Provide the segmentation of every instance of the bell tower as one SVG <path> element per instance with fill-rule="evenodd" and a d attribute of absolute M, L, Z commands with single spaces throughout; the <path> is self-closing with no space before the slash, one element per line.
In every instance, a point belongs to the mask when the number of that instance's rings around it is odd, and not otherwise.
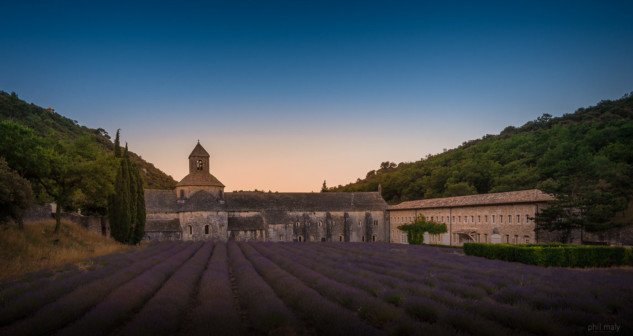
<path fill-rule="evenodd" d="M 210 156 L 206 150 L 202 147 L 198 140 L 198 142 L 194 149 L 189 156 L 189 173 L 193 173 L 200 172 L 208 174 L 210 172 L 209 167 L 209 160 Z"/>
<path fill-rule="evenodd" d="M 176 186 L 176 191 L 179 202 L 183 202 L 194 194 L 199 191 L 205 191 L 211 194 L 216 198 L 220 200 L 224 199 L 224 186 L 218 179 L 211 175 L 209 166 L 210 160 L 209 161 L 210 155 L 202 146 L 199 141 L 189 156 L 189 174 L 182 179 Z"/>

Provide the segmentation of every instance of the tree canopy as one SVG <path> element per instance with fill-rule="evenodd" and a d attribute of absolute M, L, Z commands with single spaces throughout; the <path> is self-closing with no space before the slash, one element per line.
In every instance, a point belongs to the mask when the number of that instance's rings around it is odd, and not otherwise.
<path fill-rule="evenodd" d="M 605 100 L 592 107 L 579 109 L 574 113 L 556 117 L 546 114 L 520 127 L 507 127 L 498 135 L 486 135 L 479 139 L 465 142 L 457 148 L 435 155 L 430 155 L 416 162 L 393 164 L 387 161 L 381 163 L 378 171 L 370 171 L 365 178 L 355 183 L 327 189 L 331 191 L 374 191 L 382 184 L 382 195 L 388 203 L 393 204 L 408 200 L 456 196 L 538 188 L 561 198 L 559 212 L 552 208 L 551 213 L 539 219 L 555 225 L 554 219 L 563 217 L 589 230 L 598 230 L 622 224 L 614 220 L 613 215 L 625 209 L 633 197 L 633 142 L 633 96 L 627 95 L 616 101 Z"/>
<path fill-rule="evenodd" d="M 0 156 L 0 224 L 9 219 L 15 220 L 20 228 L 23 228 L 23 222 L 22 220 L 24 213 L 33 202 L 33 194 L 29 182 L 9 167 L 5 159 Z"/>

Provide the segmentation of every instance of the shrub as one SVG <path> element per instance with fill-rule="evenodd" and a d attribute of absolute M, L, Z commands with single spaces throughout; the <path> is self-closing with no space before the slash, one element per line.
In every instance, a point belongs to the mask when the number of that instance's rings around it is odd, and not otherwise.
<path fill-rule="evenodd" d="M 538 244 L 519 245 L 472 243 L 465 243 L 463 249 L 467 255 L 479 256 L 491 259 L 520 262 L 526 264 L 545 266 L 576 267 L 607 267 L 617 265 L 631 264 L 631 252 L 622 247 L 593 246 L 579 245 L 550 244 L 536 245 Z"/>

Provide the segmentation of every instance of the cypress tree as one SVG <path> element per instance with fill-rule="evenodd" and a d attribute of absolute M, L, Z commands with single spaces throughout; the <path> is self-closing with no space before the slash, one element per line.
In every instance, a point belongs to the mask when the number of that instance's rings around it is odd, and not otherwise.
<path fill-rule="evenodd" d="M 119 167 L 114 186 L 115 192 L 112 196 L 110 211 L 111 234 L 114 239 L 120 242 L 127 243 L 130 229 L 130 188 L 128 166 L 123 158 Z"/>
<path fill-rule="evenodd" d="M 116 158 L 120 158 L 121 157 L 120 138 L 120 129 L 117 129 L 117 130 L 114 143 L 114 155 Z"/>
<path fill-rule="evenodd" d="M 122 154 L 119 144 L 119 130 L 117 134 L 115 141 L 115 156 L 120 158 L 120 162 L 119 169 L 116 176 L 114 187 L 114 193 L 108 197 L 108 201 L 109 217 L 111 229 L 111 235 L 114 239 L 123 243 L 134 244 L 138 244 L 142 239 L 144 235 L 145 225 L 145 205 L 143 185 L 143 181 L 137 167 L 131 162 L 127 144 Z"/>
<path fill-rule="evenodd" d="M 144 195 L 143 180 L 137 168 L 133 170 L 137 186 L 136 189 L 137 192 L 136 197 L 136 217 L 134 235 L 134 244 L 138 244 L 143 238 L 145 229 L 146 214 L 145 209 L 145 202 Z"/>

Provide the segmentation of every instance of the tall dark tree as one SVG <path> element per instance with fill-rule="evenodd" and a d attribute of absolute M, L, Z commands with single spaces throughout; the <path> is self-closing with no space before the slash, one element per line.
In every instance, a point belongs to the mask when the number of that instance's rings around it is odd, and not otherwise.
<path fill-rule="evenodd" d="M 109 212 L 109 218 L 111 230 L 111 236 L 116 240 L 120 242 L 126 243 L 128 242 L 131 225 L 131 218 L 130 201 L 131 203 L 129 173 L 127 161 L 122 157 L 115 180 L 114 187 L 114 192 L 111 196 L 108 208 Z"/>
<path fill-rule="evenodd" d="M 134 177 L 136 184 L 136 210 L 135 217 L 136 215 L 134 230 L 133 239 L 132 243 L 137 244 L 143 239 L 145 232 L 146 213 L 145 208 L 144 188 L 143 187 L 144 182 L 140 174 L 138 169 L 132 169 Z"/>
<path fill-rule="evenodd" d="M 109 198 L 108 204 L 110 225 L 112 237 L 118 241 L 129 244 L 138 244 L 144 236 L 145 226 L 145 206 L 143 186 L 143 181 L 137 167 L 131 162 L 128 149 L 126 145 L 120 159 L 119 169 L 115 181 L 114 192 Z"/>
<path fill-rule="evenodd" d="M 120 138 L 120 129 L 117 129 L 117 130 L 114 143 L 114 156 L 115 158 L 119 158 L 121 157 Z"/>

